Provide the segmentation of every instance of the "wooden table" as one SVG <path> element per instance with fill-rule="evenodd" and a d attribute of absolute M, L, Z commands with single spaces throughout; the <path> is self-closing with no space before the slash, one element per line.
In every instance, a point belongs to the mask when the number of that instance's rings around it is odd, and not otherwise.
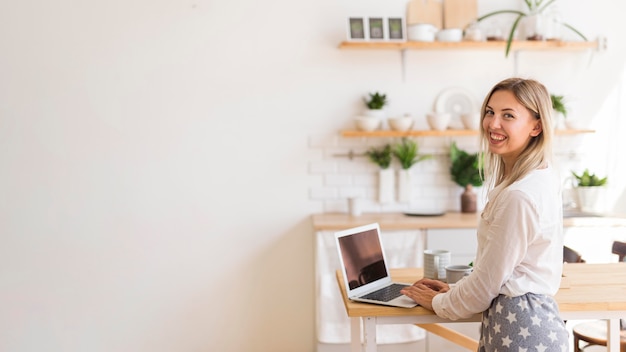
<path fill-rule="evenodd" d="M 607 347 L 609 352 L 619 352 L 620 344 L 619 319 L 626 316 L 626 263 L 614 263 L 612 264 L 564 264 L 563 278 L 561 286 L 555 298 L 559 306 L 561 318 L 565 320 L 582 319 L 607 319 L 608 342 Z M 468 347 L 476 345 L 470 340 L 465 340 L 457 333 L 449 331 L 440 332 L 443 327 L 437 323 L 449 323 L 453 321 L 438 317 L 433 312 L 418 306 L 410 309 L 389 307 L 378 305 L 353 302 L 347 298 L 341 272 L 337 271 L 337 279 L 347 314 L 351 319 L 351 352 L 361 351 L 361 330 L 364 340 L 363 350 L 367 352 L 377 351 L 376 340 L 376 324 L 417 324 L 425 329 L 451 339 L 456 339 L 455 343 Z M 406 269 L 391 269 L 392 277 L 397 281 L 411 283 L 422 277 L 423 272 L 421 268 L 410 268 Z M 479 322 L 482 314 L 477 314 L 470 318 L 453 322 Z"/>

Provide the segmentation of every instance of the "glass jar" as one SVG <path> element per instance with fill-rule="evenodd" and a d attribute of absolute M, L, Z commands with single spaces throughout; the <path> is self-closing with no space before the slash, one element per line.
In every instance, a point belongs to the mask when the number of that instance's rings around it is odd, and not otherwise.
<path fill-rule="evenodd" d="M 544 14 L 539 12 L 532 12 L 528 15 L 522 18 L 522 27 L 525 39 L 531 41 L 542 41 L 546 39 L 546 20 Z"/>

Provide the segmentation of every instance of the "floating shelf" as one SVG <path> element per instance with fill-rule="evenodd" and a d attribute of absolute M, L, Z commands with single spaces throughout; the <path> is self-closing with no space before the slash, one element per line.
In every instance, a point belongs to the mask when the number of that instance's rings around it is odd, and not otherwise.
<path fill-rule="evenodd" d="M 461 130 L 449 129 L 444 131 L 428 130 L 415 130 L 403 131 L 383 130 L 369 131 L 347 130 L 341 131 L 341 135 L 344 137 L 369 137 L 373 138 L 388 137 L 435 137 L 458 136 L 477 136 L 480 132 L 476 130 Z M 587 133 L 594 133 L 594 130 L 583 129 L 583 130 L 564 129 L 562 130 L 556 130 L 556 135 L 571 135 Z"/>
<path fill-rule="evenodd" d="M 505 41 L 492 41 L 476 42 L 472 41 L 450 42 L 419 42 L 415 41 L 397 42 L 349 42 L 345 41 L 339 44 L 339 49 L 372 49 L 395 50 L 429 50 L 452 49 L 499 49 L 504 50 L 506 43 Z M 576 50 L 597 49 L 599 45 L 599 41 L 513 41 L 510 51 L 529 50 Z"/>

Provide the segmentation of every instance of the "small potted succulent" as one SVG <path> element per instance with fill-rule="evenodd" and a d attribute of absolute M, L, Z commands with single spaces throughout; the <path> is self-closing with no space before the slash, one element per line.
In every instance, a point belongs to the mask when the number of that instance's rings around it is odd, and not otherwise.
<path fill-rule="evenodd" d="M 419 155 L 418 150 L 418 146 L 416 142 L 407 138 L 403 138 L 402 141 L 394 146 L 392 152 L 396 159 L 400 162 L 401 170 L 398 170 L 398 202 L 410 202 L 412 193 L 410 168 L 414 165 L 421 161 L 431 158 L 433 156 L 427 155 Z"/>
<path fill-rule="evenodd" d="M 480 187 L 483 183 L 480 172 L 479 154 L 475 153 L 471 154 L 458 148 L 454 142 L 453 142 L 450 149 L 451 164 L 450 171 L 452 180 L 458 185 L 464 188 L 464 191 L 461 196 L 461 212 L 466 213 L 475 213 L 477 209 L 476 193 L 473 191 L 473 187 Z"/>
<path fill-rule="evenodd" d="M 370 161 L 379 166 L 379 203 L 390 203 L 393 199 L 395 182 L 393 170 L 390 167 L 392 160 L 392 149 L 391 145 L 387 144 L 379 148 L 374 147 L 370 148 L 366 153 Z"/>
<path fill-rule="evenodd" d="M 388 103 L 386 94 L 382 94 L 378 92 L 370 93 L 368 97 L 364 98 L 364 102 L 367 108 L 364 115 L 356 117 L 356 125 L 358 129 L 366 131 L 372 131 L 378 129 L 386 116 L 384 108 Z"/>
<path fill-rule="evenodd" d="M 575 184 L 575 188 L 578 198 L 579 209 L 584 212 L 596 213 L 600 213 L 605 210 L 604 201 L 605 194 L 608 177 L 600 177 L 586 169 L 582 173 L 578 174 L 573 171 L 571 172 L 574 178 Z"/>

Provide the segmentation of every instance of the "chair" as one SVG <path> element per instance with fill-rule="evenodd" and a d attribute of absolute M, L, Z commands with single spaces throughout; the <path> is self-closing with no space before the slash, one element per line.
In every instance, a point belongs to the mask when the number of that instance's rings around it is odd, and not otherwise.
<path fill-rule="evenodd" d="M 591 352 L 592 348 L 595 351 L 601 348 L 597 346 L 606 346 L 607 342 L 607 325 L 605 321 L 600 320 L 576 325 L 573 329 L 574 343 L 574 352 L 586 351 Z M 626 243 L 617 241 L 614 241 L 612 247 L 612 253 L 619 255 L 619 261 L 623 262 L 626 255 Z M 620 352 L 626 352 L 626 326 L 624 326 L 624 319 L 621 320 L 620 345 Z M 581 347 L 579 342 L 586 342 L 585 346 Z M 574 257 L 575 255 L 568 253 L 570 259 Z M 564 262 L 565 260 L 565 246 L 564 248 Z"/>
<path fill-rule="evenodd" d="M 572 249 L 564 245 L 563 250 L 563 262 L 568 263 L 585 263 L 585 260 L 582 259 L 582 255 L 579 254 L 579 253 Z"/>
<path fill-rule="evenodd" d="M 593 351 L 599 350 L 599 346 L 606 346 L 607 342 L 607 322 L 603 320 L 599 320 L 580 324 L 573 327 L 574 347 L 574 352 Z M 623 330 L 623 325 L 620 334 L 620 352 L 626 352 L 626 330 Z M 581 341 L 586 342 L 585 346 L 581 347 L 580 344 Z"/>
<path fill-rule="evenodd" d="M 614 241 L 612 247 L 612 252 L 613 254 L 617 254 L 619 258 L 619 262 L 623 262 L 626 260 L 624 260 L 626 256 L 626 242 L 624 242 Z"/>

